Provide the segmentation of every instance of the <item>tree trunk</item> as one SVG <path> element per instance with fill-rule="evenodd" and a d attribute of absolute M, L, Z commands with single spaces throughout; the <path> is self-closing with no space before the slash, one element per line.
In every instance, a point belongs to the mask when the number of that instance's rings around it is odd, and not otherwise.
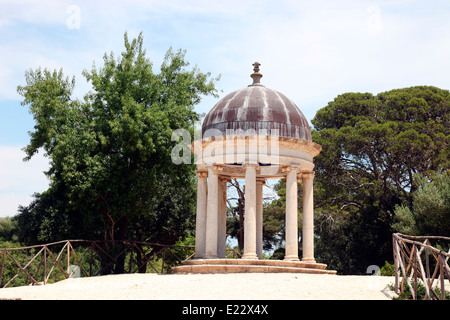
<path fill-rule="evenodd" d="M 118 227 L 117 232 L 115 233 L 116 239 L 114 240 L 125 240 L 125 237 L 128 226 L 128 221 L 126 217 L 121 217 L 116 223 Z M 124 268 L 126 252 L 124 252 L 117 257 L 116 262 L 114 273 L 117 274 L 125 273 L 125 268 Z M 121 243 L 122 242 L 117 242 L 114 246 L 114 251 L 116 255 L 120 253 L 125 247 L 125 244 Z"/>
<path fill-rule="evenodd" d="M 245 238 L 244 229 L 244 207 L 245 199 L 240 198 L 238 201 L 239 219 L 239 237 L 238 242 L 239 250 L 242 251 L 244 247 L 244 236 Z"/>

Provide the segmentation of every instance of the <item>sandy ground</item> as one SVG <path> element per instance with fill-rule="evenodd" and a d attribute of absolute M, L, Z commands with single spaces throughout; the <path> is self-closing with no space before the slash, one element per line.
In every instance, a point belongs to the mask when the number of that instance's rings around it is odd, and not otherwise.
<path fill-rule="evenodd" d="M 93 300 L 97 299 L 112 300 L 199 300 L 223 300 L 227 299 L 240 300 L 306 300 L 310 299 L 319 300 L 390 300 L 394 294 L 387 286 L 394 283 L 394 277 L 321 275 L 309 274 L 259 274 L 255 273 L 241 274 L 189 274 L 185 275 L 131 274 L 68 279 L 60 282 L 43 286 L 32 286 L 0 289 L 0 299 L 64 300 Z"/>

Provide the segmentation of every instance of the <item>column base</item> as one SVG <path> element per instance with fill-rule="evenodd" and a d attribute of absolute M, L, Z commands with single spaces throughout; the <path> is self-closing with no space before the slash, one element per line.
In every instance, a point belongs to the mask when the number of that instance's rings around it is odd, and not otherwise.
<path fill-rule="evenodd" d="M 316 263 L 315 259 L 313 258 L 302 258 L 302 260 L 300 261 L 305 262 L 312 263 Z"/>
<path fill-rule="evenodd" d="M 258 258 L 256 254 L 244 254 L 241 259 L 254 260 L 258 260 Z"/>
<path fill-rule="evenodd" d="M 298 257 L 298 256 L 293 255 L 291 256 L 286 256 L 284 257 L 284 261 L 300 261 Z"/>
<path fill-rule="evenodd" d="M 216 255 L 208 255 L 210 256 L 206 255 L 203 259 L 218 259 L 218 256 Z"/>

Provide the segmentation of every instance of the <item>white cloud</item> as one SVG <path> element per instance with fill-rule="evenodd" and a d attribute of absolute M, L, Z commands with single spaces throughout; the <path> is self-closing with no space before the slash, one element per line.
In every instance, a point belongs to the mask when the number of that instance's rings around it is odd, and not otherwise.
<path fill-rule="evenodd" d="M 216 1 L 151 1 L 135 0 L 126 3 L 115 1 L 76 1 L 80 9 L 80 30 L 68 30 L 66 20 L 70 18 L 66 11 L 73 3 L 56 1 L 44 2 L 25 2 L 30 7 L 14 5 L 15 1 L 8 1 L 13 21 L 34 23 L 37 28 L 45 22 L 54 25 L 54 38 L 38 32 L 36 40 L 24 33 L 25 38 L 9 49 L 0 70 L 6 70 L 9 78 L 13 74 L 22 80 L 24 71 L 39 64 L 64 67 L 67 74 L 74 74 L 80 79 L 81 69 L 90 67 L 94 58 L 100 65 L 103 53 L 112 51 L 119 53 L 122 48 L 122 35 L 127 29 L 134 37 L 139 31 L 144 30 L 145 44 L 149 52 L 157 53 L 159 59 L 170 45 L 187 49 L 193 65 L 199 62 L 201 69 L 224 74 L 221 84 L 226 91 L 234 84 L 238 85 L 235 80 L 250 71 L 253 60 L 260 60 L 265 75 L 264 82 L 276 89 L 306 93 L 292 98 L 300 104 L 303 98 L 312 101 L 326 93 L 335 94 L 338 90 L 371 89 L 373 85 L 401 85 L 402 78 L 407 85 L 414 77 L 422 79 L 427 70 L 449 59 L 437 52 L 448 52 L 446 36 L 450 30 L 445 18 L 434 1 L 427 2 L 428 14 L 419 15 L 422 4 L 410 1 L 241 1 L 222 2 Z M 5 79 L 2 84 L 15 84 L 1 88 L 0 95 L 8 92 L 16 97 L 15 90 L 16 82 Z M 421 57 L 421 43 L 426 43 L 430 50 Z M 437 57 L 423 64 L 420 58 Z M 435 74 L 434 78 L 444 79 L 444 75 Z"/>
<path fill-rule="evenodd" d="M 0 217 L 8 216 L 12 216 L 17 213 L 17 209 L 19 205 L 28 205 L 32 199 L 32 195 L 37 192 L 44 192 L 48 187 L 48 180 L 43 172 L 49 169 L 48 159 L 39 154 L 35 156 L 28 162 L 23 161 L 25 155 L 20 147 L 4 146 L 0 146 Z"/>
<path fill-rule="evenodd" d="M 450 88 L 448 73 L 450 61 L 443 52 L 448 52 L 450 39 L 444 34 L 450 34 L 449 19 L 436 19 L 437 15 L 442 18 L 438 8 L 424 15 L 417 14 L 419 4 L 409 2 L 370 2 L 354 1 L 338 2 L 321 1 L 308 3 L 300 2 L 292 3 L 286 16 L 269 16 L 260 19 L 254 28 L 244 30 L 247 34 L 238 45 L 242 56 L 247 57 L 254 56 L 262 63 L 261 72 L 265 75 L 261 82 L 275 89 L 282 91 L 301 107 L 306 104 L 312 109 L 305 113 L 310 120 L 319 108 L 323 107 L 338 94 L 350 91 L 367 91 L 375 93 L 386 90 L 403 87 L 426 84 Z"/>
<path fill-rule="evenodd" d="M 4 21 L 4 24 L 15 24 L 19 22 L 38 24 L 44 24 L 63 23 L 66 19 L 65 15 L 68 4 L 68 1 L 50 0 L 43 1 L 25 0 L 2 0 L 1 6 L 2 6 L 0 21 Z"/>

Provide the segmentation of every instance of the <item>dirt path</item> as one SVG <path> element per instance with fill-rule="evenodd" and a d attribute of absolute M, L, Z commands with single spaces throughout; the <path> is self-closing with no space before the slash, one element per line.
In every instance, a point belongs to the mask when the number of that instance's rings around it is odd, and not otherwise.
<path fill-rule="evenodd" d="M 57 283 L 43 286 L 35 286 L 0 289 L 0 299 L 12 299 L 16 298 L 25 299 L 61 300 L 76 299 L 100 299 L 113 300 L 117 299 L 176 300 L 193 300 L 202 299 L 223 300 L 227 299 L 240 300 L 246 299 L 253 300 L 277 300 L 281 299 L 294 300 L 314 299 L 321 300 L 389 300 L 394 295 L 387 286 L 394 282 L 394 277 L 320 275 L 308 274 L 256 274 L 203 274 L 173 275 L 141 274 L 115 275 L 85 278 L 78 278 L 65 280 Z"/>

